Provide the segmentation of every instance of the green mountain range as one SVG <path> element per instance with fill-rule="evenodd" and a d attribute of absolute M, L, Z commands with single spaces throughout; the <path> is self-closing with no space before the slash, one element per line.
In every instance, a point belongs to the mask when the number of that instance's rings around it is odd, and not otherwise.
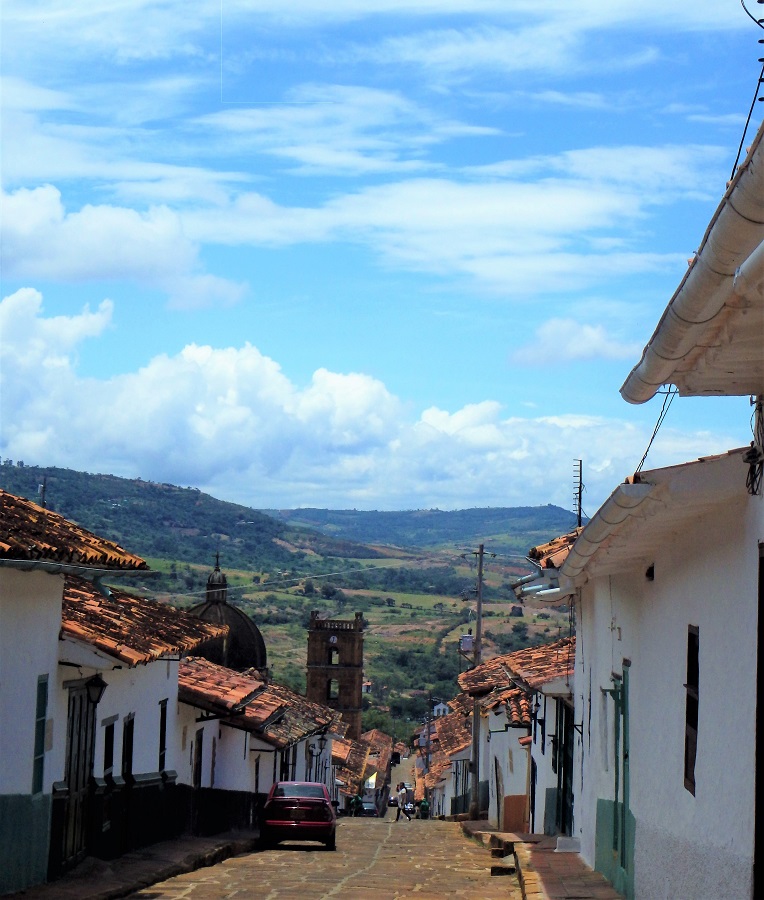
<path fill-rule="evenodd" d="M 270 571 L 294 567 L 298 559 L 303 572 L 319 571 L 327 559 L 375 559 L 391 555 L 387 547 L 435 549 L 484 543 L 493 550 L 513 549 L 522 556 L 530 548 L 575 527 L 575 514 L 552 505 L 536 507 L 467 509 L 454 511 L 417 510 L 393 512 L 375 511 L 308 509 L 261 511 L 217 499 L 193 488 L 59 468 L 12 465 L 7 461 L 0 466 L 0 488 L 40 503 L 40 488 L 44 484 L 46 507 L 142 556 L 209 564 L 220 549 L 228 567 L 254 571 Z"/>

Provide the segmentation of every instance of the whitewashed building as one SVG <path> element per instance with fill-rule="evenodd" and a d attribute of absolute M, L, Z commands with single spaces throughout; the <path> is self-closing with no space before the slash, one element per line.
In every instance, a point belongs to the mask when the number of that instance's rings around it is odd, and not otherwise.
<path fill-rule="evenodd" d="M 333 740 L 341 736 L 346 728 L 337 712 L 313 702 L 281 685 L 263 682 L 258 672 L 238 672 L 200 657 L 187 657 L 180 664 L 176 730 L 180 737 L 179 783 L 194 787 L 200 825 L 212 832 L 217 831 L 225 809 L 228 816 L 255 826 L 261 803 L 274 782 L 280 780 L 319 781 L 332 788 L 333 770 L 331 763 Z"/>
<path fill-rule="evenodd" d="M 764 362 L 764 152 L 761 128 L 746 158 L 734 176 L 688 270 L 620 393 L 632 403 L 646 402 L 664 386 L 673 386 L 681 396 L 752 396 L 752 446 L 663 469 L 639 471 L 618 487 L 582 532 L 560 570 L 560 587 L 575 595 L 578 640 L 575 679 L 576 774 L 574 832 L 580 839 L 582 856 L 630 898 L 754 898 L 764 893 L 761 865 L 756 865 L 756 848 L 764 844 L 762 778 L 756 778 L 756 760 L 763 744 L 761 702 L 757 706 L 764 578 L 764 501 L 762 497 Z"/>
<path fill-rule="evenodd" d="M 159 820 L 155 813 L 171 792 L 161 774 L 171 769 L 172 741 L 161 711 L 177 702 L 177 656 L 220 631 L 158 604 L 123 597 L 100 586 L 100 579 L 147 570 L 146 562 L 36 504 L 0 490 L 0 893 L 12 892 L 49 879 L 90 851 L 109 857 L 162 835 L 163 827 L 174 828 L 174 819 Z M 132 828 L 125 824 L 130 807 Z"/>

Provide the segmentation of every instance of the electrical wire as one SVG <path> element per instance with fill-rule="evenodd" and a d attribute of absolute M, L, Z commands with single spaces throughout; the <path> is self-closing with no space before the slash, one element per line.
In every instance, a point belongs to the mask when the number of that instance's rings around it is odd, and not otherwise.
<path fill-rule="evenodd" d="M 759 59 L 763 64 L 757 80 L 755 91 L 745 124 L 740 143 L 732 170 L 730 181 L 735 176 L 743 149 L 747 133 L 756 103 L 759 99 L 759 94 L 764 77 L 764 59 Z M 764 28 L 763 20 L 758 19 L 750 13 L 745 4 L 744 0 L 741 0 L 741 6 L 750 19 L 760 28 Z M 764 42 L 760 39 L 759 43 Z"/>
<path fill-rule="evenodd" d="M 666 392 L 664 396 L 663 405 L 648 445 L 642 457 L 640 462 L 635 471 L 635 474 L 639 473 L 642 469 L 653 443 L 667 415 L 673 399 L 677 396 L 679 390 L 675 389 Z"/>

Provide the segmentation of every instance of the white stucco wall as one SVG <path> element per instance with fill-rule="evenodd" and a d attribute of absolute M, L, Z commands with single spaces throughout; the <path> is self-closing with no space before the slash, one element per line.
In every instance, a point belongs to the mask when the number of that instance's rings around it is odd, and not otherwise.
<path fill-rule="evenodd" d="M 178 751 L 177 735 L 172 726 L 174 712 L 177 705 L 178 662 L 174 660 L 159 660 L 134 668 L 114 668 L 101 670 L 101 675 L 108 685 L 97 708 L 94 765 L 94 774 L 98 777 L 103 775 L 105 723 L 117 717 L 114 723 L 114 774 L 119 774 L 122 756 L 124 723 L 132 714 L 134 721 L 133 774 L 158 773 L 159 767 L 160 701 L 167 700 L 167 743 L 165 769 L 174 769 Z"/>
<path fill-rule="evenodd" d="M 46 753 L 42 792 L 49 793 L 63 766 L 63 747 L 66 735 L 66 706 L 62 706 L 55 687 L 58 674 L 58 636 L 60 629 L 63 586 L 63 577 L 38 571 L 27 572 L 8 568 L 0 568 L 0 761 L 0 794 L 30 794 L 32 790 L 37 686 L 39 676 L 48 676 L 48 699 L 46 737 Z"/>
<path fill-rule="evenodd" d="M 694 521 L 625 574 L 598 577 L 584 586 L 577 613 L 576 722 L 583 722 L 583 738 L 577 738 L 574 833 L 580 837 L 583 859 L 594 866 L 596 799 L 614 797 L 613 701 L 599 689 L 612 687 L 611 672 L 622 673 L 624 657 L 632 661 L 629 672 L 630 742 L 630 807 L 635 819 L 634 883 L 636 897 L 750 897 L 754 823 L 756 641 L 759 541 L 764 540 L 763 498 L 747 496 L 741 471 L 739 499 Z M 687 634 L 689 625 L 699 626 L 700 657 L 699 716 L 695 796 L 684 787 L 684 750 Z M 644 576 L 648 564 L 654 563 L 654 581 Z M 640 527 L 649 529 L 649 517 Z"/>
<path fill-rule="evenodd" d="M 528 787 L 528 753 L 519 743 L 519 739 L 527 734 L 526 729 L 512 728 L 503 730 L 507 724 L 506 710 L 502 707 L 495 711 L 491 711 L 486 718 L 482 734 L 486 736 L 490 727 L 490 740 L 486 745 L 487 770 L 481 774 L 481 779 L 489 778 L 489 822 L 495 827 L 499 826 L 502 813 L 497 802 L 497 789 L 500 785 L 502 797 L 525 795 Z M 501 783 L 497 786 L 497 765 Z"/>
<path fill-rule="evenodd" d="M 533 738 L 530 748 L 530 755 L 536 765 L 535 805 L 533 812 L 533 828 L 536 833 L 544 833 L 547 799 L 549 791 L 557 791 L 558 775 L 552 770 L 553 749 L 550 737 L 556 730 L 556 700 L 538 693 L 535 700 L 539 705 L 536 718 L 544 721 L 544 727 L 538 722 L 531 732 Z"/>

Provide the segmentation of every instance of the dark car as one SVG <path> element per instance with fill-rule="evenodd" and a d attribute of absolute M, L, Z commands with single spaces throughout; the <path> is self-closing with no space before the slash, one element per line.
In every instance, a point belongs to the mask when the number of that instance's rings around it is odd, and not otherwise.
<path fill-rule="evenodd" d="M 375 803 L 371 801 L 364 801 L 359 815 L 365 817 L 378 817 L 379 813 L 377 807 Z"/>
<path fill-rule="evenodd" d="M 321 841 L 330 850 L 336 850 L 336 801 L 332 801 L 325 785 L 311 782 L 276 782 L 270 790 L 262 813 L 260 840 L 264 847 L 272 846 L 283 840 L 304 841 Z"/>

